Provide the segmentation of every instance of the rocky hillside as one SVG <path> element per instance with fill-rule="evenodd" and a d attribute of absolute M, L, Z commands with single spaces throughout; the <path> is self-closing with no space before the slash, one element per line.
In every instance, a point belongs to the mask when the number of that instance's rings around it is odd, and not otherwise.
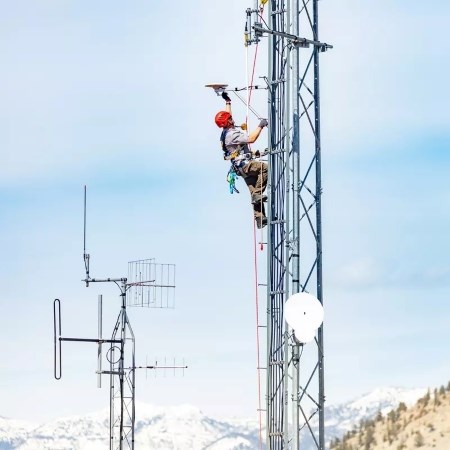
<path fill-rule="evenodd" d="M 330 446 L 331 450 L 407 450 L 419 448 L 423 450 L 450 450 L 450 381 L 446 387 L 442 386 L 432 392 L 428 391 L 413 407 L 407 407 L 406 403 L 401 403 L 397 408 L 385 415 L 380 411 L 374 419 L 361 421 L 358 427 L 346 433 L 342 439 L 334 439 Z"/>

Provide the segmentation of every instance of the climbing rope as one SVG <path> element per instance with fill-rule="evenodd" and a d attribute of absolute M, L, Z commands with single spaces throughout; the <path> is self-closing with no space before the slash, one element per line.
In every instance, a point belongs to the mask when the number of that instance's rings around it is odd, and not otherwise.
<path fill-rule="evenodd" d="M 256 322 L 256 336 L 257 358 L 257 379 L 258 401 L 259 432 L 259 446 L 260 450 L 262 450 L 262 416 L 261 393 L 261 377 L 260 354 L 260 340 L 259 331 L 260 327 L 259 318 L 259 312 L 258 277 L 257 251 L 256 232 L 256 223 L 253 219 L 254 229 L 254 262 L 255 284 L 255 300 Z"/>

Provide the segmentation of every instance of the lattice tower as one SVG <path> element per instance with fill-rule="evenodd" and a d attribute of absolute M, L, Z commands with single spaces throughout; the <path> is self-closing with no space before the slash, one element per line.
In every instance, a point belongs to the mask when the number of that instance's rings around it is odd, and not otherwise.
<path fill-rule="evenodd" d="M 332 46 L 319 42 L 318 27 L 318 0 L 269 0 L 267 22 L 255 23 L 253 28 L 257 35 L 267 35 L 269 40 L 269 63 L 267 83 L 269 88 L 269 148 L 270 154 L 268 234 L 267 295 L 268 324 L 267 329 L 267 430 L 266 441 L 268 450 L 300 449 L 308 442 L 319 449 L 325 449 L 324 414 L 324 367 L 323 324 L 319 329 L 313 343 L 303 345 L 294 339 L 293 334 L 284 320 L 284 304 L 291 294 L 305 291 L 315 295 L 323 305 L 322 276 L 321 160 L 319 74 L 319 54 Z"/>

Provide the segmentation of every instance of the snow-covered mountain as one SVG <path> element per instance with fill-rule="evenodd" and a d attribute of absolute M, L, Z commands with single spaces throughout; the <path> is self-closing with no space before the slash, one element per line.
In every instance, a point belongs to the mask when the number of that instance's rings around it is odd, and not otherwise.
<path fill-rule="evenodd" d="M 135 445 L 136 449 L 181 450 L 259 450 L 259 428 L 257 422 L 246 419 L 218 420 L 207 416 L 194 406 L 158 407 L 137 403 L 136 410 Z M 39 426 L 29 423 L 0 418 L 0 450 L 108 450 L 109 411 L 105 410 L 96 413 L 59 419 Z M 353 401 L 334 406 L 328 406 L 325 412 L 327 440 L 341 436 L 362 420 L 375 416 L 380 410 L 384 413 L 394 408 L 401 402 L 410 405 L 426 393 L 426 389 L 412 389 L 386 388 L 376 390 Z M 310 439 L 305 433 L 301 446 L 306 450 L 314 448 Z M 314 429 L 317 424 L 313 421 Z"/>
<path fill-rule="evenodd" d="M 15 449 L 19 444 L 25 435 L 26 436 L 29 432 L 31 432 L 35 429 L 37 425 L 33 423 L 9 419 L 4 417 L 0 417 L 0 449 L 3 450 Z"/>
<path fill-rule="evenodd" d="M 257 424 L 250 421 L 226 421 L 216 420 L 205 415 L 197 408 L 185 405 L 174 407 L 158 407 L 137 403 L 136 408 L 135 441 L 135 448 L 170 450 L 184 450 L 188 449 L 197 450 L 249 450 L 258 448 Z M 108 438 L 109 434 L 109 410 L 105 409 L 99 412 L 80 416 L 75 416 L 64 418 L 36 427 L 25 428 L 21 427 L 13 428 L 14 421 L 9 421 L 8 426 L 0 429 L 0 450 L 109 450 Z"/>
<path fill-rule="evenodd" d="M 325 408 L 325 424 L 327 439 L 329 441 L 336 437 L 341 437 L 345 432 L 349 431 L 362 420 L 371 418 L 377 415 L 379 411 L 384 415 L 393 409 L 397 407 L 399 403 L 403 402 L 409 407 L 416 403 L 419 398 L 426 394 L 427 390 L 426 388 L 407 389 L 390 387 L 391 388 L 379 388 L 355 400 L 337 405 L 331 405 Z"/>

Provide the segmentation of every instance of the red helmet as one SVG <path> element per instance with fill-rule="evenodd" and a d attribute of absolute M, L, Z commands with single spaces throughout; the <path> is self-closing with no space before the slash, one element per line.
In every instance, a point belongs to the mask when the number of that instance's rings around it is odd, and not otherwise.
<path fill-rule="evenodd" d="M 215 122 L 218 127 L 223 128 L 227 126 L 228 124 L 229 119 L 232 117 L 230 113 L 226 111 L 221 111 L 217 113 L 215 117 Z"/>

